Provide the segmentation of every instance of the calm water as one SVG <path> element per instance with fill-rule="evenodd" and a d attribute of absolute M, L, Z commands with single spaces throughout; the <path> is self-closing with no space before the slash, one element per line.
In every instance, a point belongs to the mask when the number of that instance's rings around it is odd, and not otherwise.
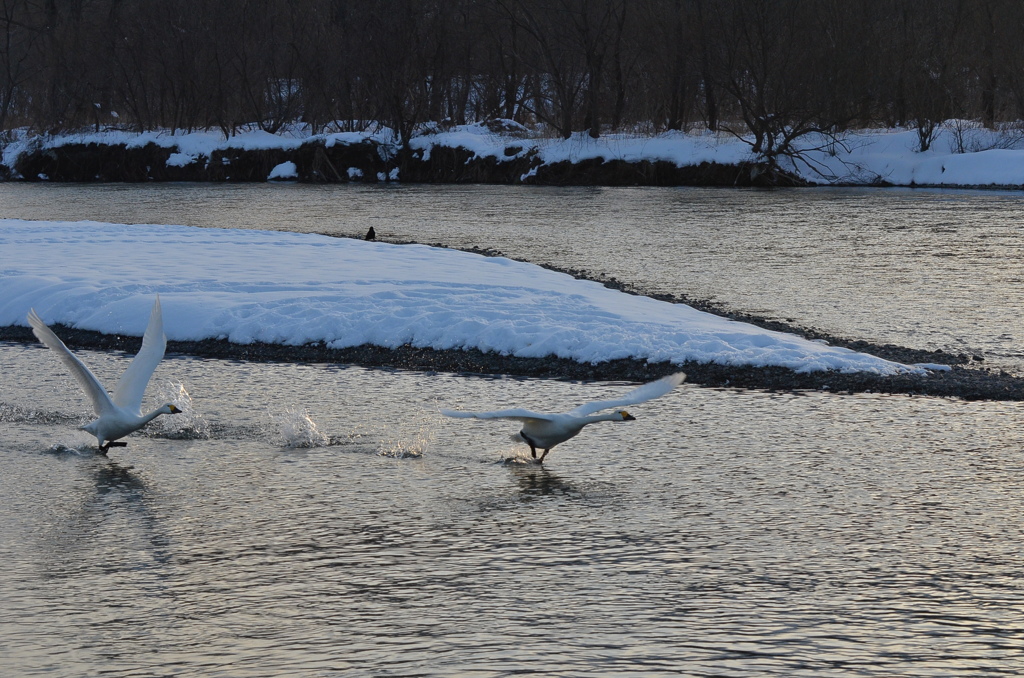
<path fill-rule="evenodd" d="M 645 291 L 681 294 L 852 338 L 984 356 L 989 365 L 1024 376 L 1024 227 L 1024 193 L 861 189 L 753 190 L 634 188 L 550 188 L 490 186 L 357 186 L 160 184 L 154 185 L 53 185 L 0 183 L 0 217 L 71 220 L 91 219 L 121 223 L 163 223 L 361 235 L 372 225 L 382 238 L 497 249 L 512 257 L 615 277 Z"/>
<path fill-rule="evenodd" d="M 501 462 L 516 453 L 510 423 L 441 419 L 436 406 L 567 408 L 582 401 L 621 394 L 631 386 L 477 378 L 324 366 L 266 365 L 171 357 L 156 372 L 151 401 L 186 386 L 193 410 L 103 458 L 82 452 L 91 440 L 73 427 L 88 418 L 84 400 L 46 349 L 0 343 L 4 373 L 0 403 L 0 666 L 10 676 L 505 676 L 509 675 L 876 676 L 1015 675 L 1024 661 L 1024 526 L 1024 403 L 972 403 L 928 398 L 739 392 L 688 387 L 633 409 L 637 422 L 596 425 L 553 451 L 544 467 Z M 127 360 L 121 355 L 82 352 L 101 378 L 112 379 Z"/>
<path fill-rule="evenodd" d="M 1024 662 L 1024 405 L 874 395 L 782 394 L 687 387 L 631 410 L 637 422 L 598 424 L 553 451 L 544 467 L 504 461 L 522 452 L 509 439 L 514 423 L 442 419 L 437 407 L 565 409 L 622 393 L 633 385 L 466 377 L 316 365 L 260 364 L 170 357 L 159 366 L 146 405 L 191 395 L 189 414 L 162 418 L 104 459 L 88 452 L 94 440 L 74 427 L 90 419 L 86 401 L 61 365 L 42 347 L 0 344 L 0 676 L 312 676 L 937 676 L 1016 676 Z M 687 294 L 855 337 L 982 354 L 990 364 L 1023 373 L 1020 199 L 1017 194 L 890 191 L 705 191 L 686 189 L 524 189 L 501 187 L 121 186 L 0 186 L 0 217 L 256 227 L 360 235 L 370 224 L 384 237 L 499 249 L 513 256 L 611 275 L 647 290 Z M 81 353 L 103 381 L 113 383 L 129 359 L 117 353 Z"/>

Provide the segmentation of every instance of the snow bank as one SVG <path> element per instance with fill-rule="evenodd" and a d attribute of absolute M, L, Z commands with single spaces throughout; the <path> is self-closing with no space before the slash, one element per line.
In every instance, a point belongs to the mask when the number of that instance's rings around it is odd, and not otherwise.
<path fill-rule="evenodd" d="M 826 370 L 888 374 L 924 371 L 860 353 L 717 317 L 689 307 L 626 294 L 529 264 L 418 245 L 403 246 L 307 234 L 152 225 L 0 220 L 0 325 L 26 325 L 25 316 L 32 306 L 45 321 L 108 333 L 142 335 L 155 294 L 161 295 L 167 337 L 172 340 L 225 339 L 237 343 L 265 342 L 292 345 L 320 342 L 339 348 L 368 344 L 394 348 L 404 344 L 439 349 L 477 349 L 524 357 L 554 356 L 592 363 L 624 358 L 681 363 L 688 360 L 734 365 L 783 366 L 802 372 Z"/>
<path fill-rule="evenodd" d="M 1017 132 L 1002 133 L 963 126 L 954 122 L 940 128 L 929 150 L 921 153 L 916 130 L 864 130 L 843 134 L 838 144 L 813 135 L 797 141 L 805 159 L 792 164 L 783 158 L 782 166 L 809 181 L 821 183 L 951 186 L 1024 186 L 1024 135 Z M 417 136 L 409 144 L 426 161 L 435 147 L 464 148 L 478 158 L 512 159 L 532 155 L 537 165 L 598 159 L 630 162 L 663 161 L 683 167 L 709 162 L 725 165 L 756 161 L 749 144 L 728 134 L 666 132 L 658 135 L 608 134 L 593 140 L 585 133 L 574 134 L 570 139 L 529 137 L 521 125 L 513 132 L 496 132 L 480 123 Z M 167 164 L 182 167 L 202 156 L 209 157 L 217 150 L 292 150 L 312 140 L 329 147 L 369 142 L 379 145 L 381 154 L 392 156 L 395 150 L 392 130 L 311 135 L 291 130 L 279 136 L 256 130 L 227 138 L 212 132 L 186 133 L 151 132 L 139 134 L 114 131 L 40 138 L 25 138 L 5 146 L 2 163 L 12 168 L 17 155 L 31 148 L 53 148 L 71 144 L 123 144 L 132 149 L 152 143 L 174 151 Z"/>
<path fill-rule="evenodd" d="M 820 137 L 809 137 L 803 141 L 806 156 L 815 170 L 806 165 L 789 166 L 806 179 L 823 183 L 886 183 L 903 186 L 1024 186 L 1024 150 L 991 148 L 1001 144 L 1014 145 L 1014 140 L 991 131 L 974 130 L 972 147 L 987 149 L 958 153 L 954 129 L 941 129 L 927 152 L 918 151 L 920 143 L 916 130 L 879 130 L 850 133 L 844 136 L 841 145 L 834 146 L 829 150 L 806 150 L 823 146 L 824 142 Z"/>

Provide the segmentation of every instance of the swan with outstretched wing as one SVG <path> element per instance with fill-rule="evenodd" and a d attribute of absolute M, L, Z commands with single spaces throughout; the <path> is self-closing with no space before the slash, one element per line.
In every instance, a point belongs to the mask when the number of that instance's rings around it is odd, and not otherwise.
<path fill-rule="evenodd" d="M 552 414 L 540 413 L 525 409 L 513 409 L 479 412 L 472 412 L 442 409 L 441 414 L 451 417 L 485 419 L 510 419 L 522 422 L 522 429 L 517 435 L 517 439 L 529 445 L 533 458 L 537 459 L 537 449 L 543 450 L 537 462 L 542 462 L 552 447 L 575 436 L 587 425 L 603 421 L 631 421 L 636 419 L 622 408 L 648 401 L 667 394 L 684 381 L 686 375 L 680 372 L 643 385 L 631 391 L 621 398 L 586 403 L 564 414 Z M 616 407 L 616 412 L 600 415 L 595 413 Z"/>
<path fill-rule="evenodd" d="M 99 451 L 105 454 L 110 446 L 126 446 L 115 441 L 141 428 L 161 414 L 175 414 L 181 412 L 173 403 L 167 403 L 145 415 L 141 414 L 142 397 L 151 377 L 164 355 L 166 344 L 159 295 L 154 304 L 140 350 L 122 376 L 111 397 L 97 378 L 81 360 L 71 352 L 50 328 L 39 317 L 32 308 L 26 317 L 36 337 L 56 354 L 76 379 L 91 400 L 97 419 L 80 428 L 97 437 Z"/>

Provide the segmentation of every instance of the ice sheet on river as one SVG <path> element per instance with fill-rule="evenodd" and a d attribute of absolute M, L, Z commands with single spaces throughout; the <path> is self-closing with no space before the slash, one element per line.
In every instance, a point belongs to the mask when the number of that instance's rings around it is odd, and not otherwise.
<path fill-rule="evenodd" d="M 152 225 L 0 220 L 0 325 L 23 325 L 30 306 L 47 322 L 113 334 L 143 335 L 155 293 L 161 296 L 166 334 L 170 340 L 226 339 L 241 344 L 260 342 L 297 345 L 321 341 L 334 348 L 371 344 L 392 348 L 407 344 L 438 349 L 474 348 L 523 357 L 556 356 L 589 363 L 625 358 L 682 363 L 687 360 L 735 365 L 782 366 L 803 372 L 828 369 L 889 374 L 920 370 L 864 354 L 729 320 L 687 307 L 624 293 L 525 263 L 418 245 L 396 245 L 297 233 Z"/>

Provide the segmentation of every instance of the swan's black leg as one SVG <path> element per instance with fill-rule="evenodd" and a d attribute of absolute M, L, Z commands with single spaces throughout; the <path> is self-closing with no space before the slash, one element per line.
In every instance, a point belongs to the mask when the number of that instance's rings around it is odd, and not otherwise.
<path fill-rule="evenodd" d="M 531 454 L 534 459 L 537 459 L 536 444 L 530 437 L 525 434 L 525 431 L 520 431 L 520 436 L 522 440 L 528 444 L 531 450 Z"/>
<path fill-rule="evenodd" d="M 542 454 L 538 461 L 540 463 L 542 463 L 548 452 L 549 452 L 550 448 L 546 448 L 548 449 L 544 449 Z"/>
<path fill-rule="evenodd" d="M 99 453 L 105 455 L 106 455 L 110 447 L 127 447 L 127 443 L 118 441 L 111 441 L 99 447 Z"/>

